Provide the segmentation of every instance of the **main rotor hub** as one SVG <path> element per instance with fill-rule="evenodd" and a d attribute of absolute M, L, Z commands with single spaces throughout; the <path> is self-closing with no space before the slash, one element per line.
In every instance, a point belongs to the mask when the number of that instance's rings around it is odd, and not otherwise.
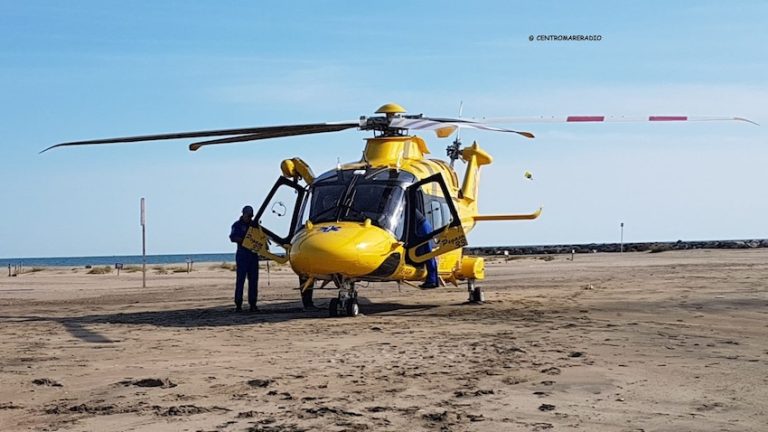
<path fill-rule="evenodd" d="M 398 104 L 392 103 L 388 103 L 383 105 L 375 111 L 375 113 L 382 114 L 393 115 L 407 112 L 403 107 Z"/>

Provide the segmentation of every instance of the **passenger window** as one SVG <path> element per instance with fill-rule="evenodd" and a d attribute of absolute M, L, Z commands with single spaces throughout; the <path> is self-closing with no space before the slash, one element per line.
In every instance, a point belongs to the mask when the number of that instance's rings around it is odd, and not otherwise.
<path fill-rule="evenodd" d="M 424 209 L 423 213 L 417 209 L 415 225 L 418 226 L 423 223 L 420 219 L 425 219 L 429 222 L 430 232 L 436 231 L 448 225 L 452 222 L 452 218 L 444 198 L 441 196 L 431 195 L 435 193 L 442 195 L 441 189 L 435 187 L 435 183 L 426 183 L 420 187 L 420 193 L 415 194 L 422 203 L 416 203 L 416 208 Z M 419 236 L 423 235 L 421 232 Z"/>

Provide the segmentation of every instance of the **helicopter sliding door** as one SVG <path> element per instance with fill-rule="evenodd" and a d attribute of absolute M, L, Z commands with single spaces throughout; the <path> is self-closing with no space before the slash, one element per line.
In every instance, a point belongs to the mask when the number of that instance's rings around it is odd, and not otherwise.
<path fill-rule="evenodd" d="M 281 263 L 287 262 L 290 242 L 296 230 L 306 191 L 295 181 L 289 180 L 284 177 L 280 177 L 273 187 L 254 218 L 243 242 L 243 246 L 263 256 Z"/>
<path fill-rule="evenodd" d="M 441 174 L 435 174 L 411 185 L 408 189 L 408 209 L 409 231 L 408 240 L 406 246 L 409 259 L 416 263 L 422 263 L 434 257 L 462 247 L 468 244 L 461 222 L 446 185 Z"/>

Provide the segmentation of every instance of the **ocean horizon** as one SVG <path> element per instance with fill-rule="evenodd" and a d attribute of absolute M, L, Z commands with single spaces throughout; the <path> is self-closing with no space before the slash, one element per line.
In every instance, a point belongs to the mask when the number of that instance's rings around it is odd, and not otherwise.
<path fill-rule="evenodd" d="M 0 258 L 0 267 L 15 266 L 20 265 L 26 267 L 71 267 L 102 266 L 108 265 L 113 266 L 118 263 L 126 265 L 139 265 L 143 263 L 143 259 L 141 255 L 116 255 L 112 256 L 63 257 L 8 258 Z M 194 262 L 233 262 L 235 259 L 235 253 L 201 253 L 197 254 L 172 254 L 146 255 L 146 263 L 155 265 L 160 264 L 171 264 L 186 263 L 188 259 Z"/>

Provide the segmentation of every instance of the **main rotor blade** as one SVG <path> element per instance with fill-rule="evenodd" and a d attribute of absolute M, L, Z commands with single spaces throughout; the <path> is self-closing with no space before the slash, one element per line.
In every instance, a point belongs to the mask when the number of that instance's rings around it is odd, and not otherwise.
<path fill-rule="evenodd" d="M 316 126 L 300 129 L 288 129 L 281 131 L 275 131 L 271 132 L 250 134 L 200 142 L 193 143 L 189 145 L 189 151 L 196 151 L 203 146 L 219 144 L 244 142 L 272 138 L 331 132 L 339 131 L 359 126 L 359 124 L 349 125 L 351 124 L 339 124 L 335 125 L 327 124 L 322 127 Z"/>
<path fill-rule="evenodd" d="M 615 116 L 593 115 L 573 115 L 569 116 L 549 116 L 527 117 L 499 117 L 489 118 L 471 119 L 469 120 L 482 123 L 493 124 L 528 123 L 558 123 L 581 122 L 658 122 L 681 121 L 741 121 L 757 125 L 757 123 L 748 119 L 741 117 L 715 116 L 654 115 L 644 116 Z M 450 121 L 455 119 L 444 119 Z"/>
<path fill-rule="evenodd" d="M 513 133 L 529 138 L 534 138 L 533 134 L 529 132 L 519 131 L 491 126 L 487 124 L 466 119 L 458 119 L 436 118 L 420 117 L 422 118 L 393 118 L 390 122 L 391 127 L 407 129 L 426 130 L 435 130 L 451 126 L 459 128 L 469 128 L 494 131 L 502 132 Z"/>
<path fill-rule="evenodd" d="M 297 129 L 302 130 L 309 128 L 319 128 L 331 126 L 338 128 L 343 126 L 343 128 L 333 130 L 341 130 L 360 126 L 360 121 L 353 122 L 342 122 L 290 125 L 259 127 L 215 130 L 172 133 L 124 137 L 68 142 L 57 144 L 44 149 L 40 153 L 59 147 L 104 144 L 127 143 L 165 140 L 219 136 L 253 134 L 276 133 Z"/>

